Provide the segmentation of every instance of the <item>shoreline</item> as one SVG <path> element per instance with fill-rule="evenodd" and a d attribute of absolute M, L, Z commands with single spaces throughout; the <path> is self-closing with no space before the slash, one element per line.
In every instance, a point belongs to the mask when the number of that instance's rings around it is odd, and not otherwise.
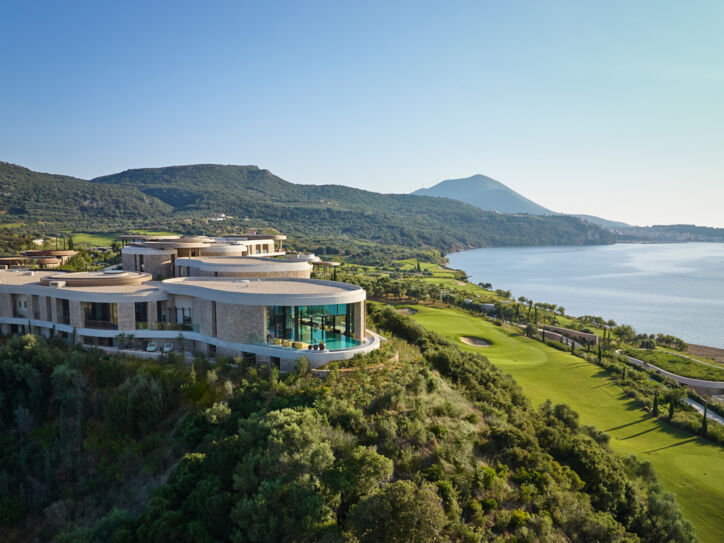
<path fill-rule="evenodd" d="M 724 364 L 724 344 L 720 344 L 720 337 L 710 324 L 722 318 L 721 311 L 707 310 L 710 314 L 708 321 L 702 323 L 702 330 L 685 326 L 680 328 L 681 323 L 671 317 L 668 311 L 662 312 L 662 318 L 652 319 L 646 318 L 642 319 L 639 311 L 630 312 L 631 307 L 623 307 L 619 297 L 608 309 L 587 307 L 589 301 L 585 294 L 581 296 L 568 297 L 557 288 L 537 285 L 540 296 L 533 295 L 534 299 L 554 303 L 559 302 L 572 310 L 566 316 L 578 318 L 582 315 L 597 315 L 607 319 L 613 319 L 619 324 L 631 324 L 638 333 L 661 333 L 678 337 L 691 346 L 689 353 L 696 356 L 703 356 Z M 698 255 L 700 253 L 714 257 L 721 256 L 721 249 L 686 249 L 669 251 L 663 247 L 688 246 L 724 246 L 724 242 L 714 241 L 705 241 L 690 241 L 645 242 L 637 241 L 619 241 L 613 244 L 596 244 L 516 247 L 500 247 L 515 250 L 532 250 L 548 256 L 545 264 L 555 263 L 555 258 L 568 259 L 574 264 L 586 259 L 578 256 L 568 257 L 558 257 L 546 251 L 556 253 L 567 250 L 594 250 L 619 246 L 622 252 L 615 252 L 610 255 L 628 255 L 633 251 L 632 246 L 648 247 L 661 246 L 664 255 L 682 256 L 682 262 L 687 262 L 690 254 Z M 478 257 L 462 258 L 462 262 L 455 262 L 462 253 L 479 251 L 483 249 L 498 249 L 497 246 L 452 252 L 445 255 L 447 262 L 444 267 L 450 270 L 455 270 L 465 273 L 470 284 L 474 284 L 482 273 L 478 260 L 490 261 L 487 265 L 490 276 L 486 280 L 494 284 L 493 288 L 505 289 L 511 291 L 515 298 L 519 295 L 532 297 L 518 280 L 517 288 L 509 286 L 509 282 L 502 280 L 500 273 L 509 258 L 499 253 L 488 253 L 488 257 Z M 661 311 L 660 302 L 653 301 L 651 306 Z M 646 296 L 650 294 L 646 287 L 641 287 L 640 293 Z M 521 280 L 525 280 L 526 275 L 521 273 Z M 496 278 L 501 281 L 500 285 L 494 282 Z M 535 284 L 527 285 L 535 290 Z M 710 341 L 718 346 L 707 345 Z M 651 254 L 658 254 L 655 248 Z M 489 268 L 497 262 L 498 266 Z M 551 279 L 553 285 L 557 282 Z M 610 289 L 610 284 L 604 287 Z M 662 274 L 667 275 L 665 269 Z"/>

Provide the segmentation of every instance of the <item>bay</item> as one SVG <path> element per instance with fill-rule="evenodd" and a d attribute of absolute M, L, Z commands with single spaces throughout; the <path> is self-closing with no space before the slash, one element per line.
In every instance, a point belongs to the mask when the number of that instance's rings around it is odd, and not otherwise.
<path fill-rule="evenodd" d="M 450 267 L 464 270 L 473 282 L 491 283 L 495 289 L 510 290 L 515 298 L 524 296 L 538 302 L 547 302 L 563 306 L 569 315 L 595 315 L 632 325 L 638 332 L 672 334 L 688 342 L 724 348 L 724 243 L 673 243 L 669 244 L 620 244 L 601 246 L 563 247 L 514 247 L 475 249 L 448 255 Z"/>

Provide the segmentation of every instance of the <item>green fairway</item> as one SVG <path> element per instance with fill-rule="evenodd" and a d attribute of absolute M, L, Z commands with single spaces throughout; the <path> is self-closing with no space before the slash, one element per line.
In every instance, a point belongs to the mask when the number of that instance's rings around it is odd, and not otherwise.
<path fill-rule="evenodd" d="M 162 231 L 155 231 L 139 229 L 133 229 L 135 230 L 130 230 L 129 234 L 136 234 L 156 236 L 168 236 L 179 235 L 172 232 Z"/>
<path fill-rule="evenodd" d="M 87 233 L 77 232 L 72 234 L 74 245 L 79 246 L 110 246 L 116 238 L 116 235 L 111 233 Z"/>
<path fill-rule="evenodd" d="M 694 524 L 700 541 L 724 541 L 724 448 L 657 421 L 633 404 L 600 367 L 504 328 L 458 310 L 433 308 L 419 305 L 409 305 L 416 312 L 412 317 L 422 325 L 454 341 L 461 349 L 481 353 L 502 370 L 512 374 L 535 405 L 550 399 L 555 403 L 566 403 L 580 413 L 581 423 L 593 425 L 610 434 L 612 449 L 623 455 L 633 454 L 652 463 L 665 488 L 675 494 L 684 514 Z M 469 346 L 459 340 L 460 336 L 483 338 L 492 345 L 486 347 Z"/>
<path fill-rule="evenodd" d="M 74 244 L 78 246 L 109 246 L 115 241 L 120 233 L 92 233 L 76 232 L 72 234 Z M 168 235 L 176 235 L 170 232 L 143 230 L 131 230 L 130 234 L 153 235 L 163 236 Z"/>

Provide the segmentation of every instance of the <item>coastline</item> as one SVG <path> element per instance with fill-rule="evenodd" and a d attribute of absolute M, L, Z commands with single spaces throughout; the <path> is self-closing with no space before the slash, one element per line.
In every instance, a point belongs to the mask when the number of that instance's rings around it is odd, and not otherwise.
<path fill-rule="evenodd" d="M 492 283 L 493 287 L 511 291 L 515 297 L 524 296 L 539 301 L 564 305 L 571 316 L 591 314 L 614 320 L 620 324 L 630 324 L 640 333 L 660 333 L 674 335 L 694 346 L 692 352 L 724 363 L 724 346 L 715 323 L 724 321 L 723 304 L 716 304 L 717 299 L 724 302 L 721 271 L 724 260 L 724 242 L 671 241 L 662 243 L 618 242 L 612 245 L 541 246 L 494 248 L 477 249 L 446 254 L 447 268 L 464 271 L 472 284 L 481 281 Z M 509 249 L 503 252 L 487 252 L 487 249 Z M 467 252 L 474 253 L 479 251 L 478 255 L 460 256 Z M 684 276 L 697 281 L 682 280 Z"/>

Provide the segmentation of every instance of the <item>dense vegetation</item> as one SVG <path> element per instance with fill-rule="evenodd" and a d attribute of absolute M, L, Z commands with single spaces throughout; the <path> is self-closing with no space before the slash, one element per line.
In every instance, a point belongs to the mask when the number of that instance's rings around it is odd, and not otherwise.
<path fill-rule="evenodd" d="M 72 227 L 78 230 L 92 229 L 101 226 L 117 228 L 148 220 L 153 217 L 169 215 L 172 207 L 133 188 L 99 184 L 71 177 L 41 173 L 8 163 L 0 163 L 0 215 L 4 222 L 46 223 L 52 226 Z"/>
<path fill-rule="evenodd" d="M 14 165 L 0 163 L 0 190 L 5 194 L 0 215 L 3 223 L 17 223 L 31 232 L 117 232 L 124 229 L 142 227 L 182 232 L 211 234 L 245 230 L 250 226 L 273 226 L 288 234 L 306 248 L 312 245 L 330 247 L 333 251 L 352 246 L 362 255 L 366 248 L 356 243 L 371 242 L 400 257 L 414 257 L 420 251 L 446 252 L 472 247 L 514 245 L 571 245 L 611 243 L 614 235 L 596 226 L 571 217 L 549 217 L 490 213 L 460 202 L 420 196 L 380 194 L 337 185 L 297 185 L 283 180 L 268 171 L 252 166 L 199 165 L 133 170 L 88 181 L 34 172 Z M 220 211 L 234 217 L 225 221 L 208 221 Z M 368 257 L 372 258 L 376 249 L 367 247 Z M 400 255 L 400 248 L 405 248 L 408 254 Z"/>
<path fill-rule="evenodd" d="M 58 338 L 47 341 L 31 335 L 0 340 L 0 541 L 28 540 L 32 537 L 48 542 L 54 534 L 77 523 L 91 522 L 114 507 L 132 509 L 145 500 L 145 489 L 163 480 L 166 471 L 183 451 L 182 443 L 172 437 L 173 428 L 184 414 L 180 388 L 187 377 L 172 366 L 144 363 L 107 356 L 98 351 L 72 350 Z"/>
<path fill-rule="evenodd" d="M 479 355 L 460 352 L 448 342 L 389 309 L 370 307 L 372 319 L 391 339 L 381 351 L 358 360 L 353 371 L 334 370 L 324 381 L 299 364 L 298 372 L 285 377 L 235 360 L 236 367 L 219 358 L 215 370 L 200 358 L 189 373 L 177 364 L 141 364 L 91 351 L 73 350 L 29 336 L 10 339 L 0 351 L 3 440 L 2 456 L 3 524 L 16 526 L 5 534 L 19 539 L 31 532 L 61 541 L 340 541 L 527 540 L 622 541 L 693 541 L 691 526 L 682 519 L 672 497 L 662 491 L 648 463 L 615 457 L 606 445 L 607 436 L 578 422 L 576 413 L 565 406 L 546 405 L 534 410 L 517 385 Z M 147 496 L 146 491 L 164 478 L 176 461 L 167 482 Z"/>

